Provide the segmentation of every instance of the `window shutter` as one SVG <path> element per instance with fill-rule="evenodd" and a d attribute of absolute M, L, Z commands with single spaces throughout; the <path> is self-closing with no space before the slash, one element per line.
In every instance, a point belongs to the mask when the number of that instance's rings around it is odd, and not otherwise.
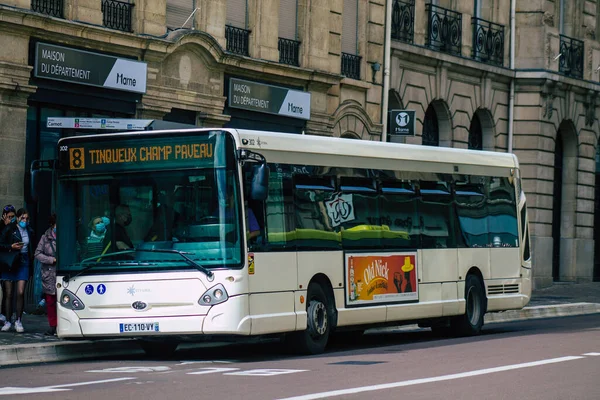
<path fill-rule="evenodd" d="M 177 29 L 182 27 L 187 28 L 193 28 L 193 18 L 190 18 L 184 27 L 183 25 L 190 16 L 194 9 L 195 4 L 195 0 L 167 0 L 166 9 L 166 22 L 167 28 L 172 29 Z"/>
<path fill-rule="evenodd" d="M 239 28 L 246 29 L 246 21 L 247 5 L 246 0 L 227 0 L 226 19 L 226 24 L 232 26 Z"/>
<path fill-rule="evenodd" d="M 342 21 L 342 52 L 349 54 L 356 55 L 357 51 L 357 22 L 358 0 L 344 0 L 343 4 Z"/>
<path fill-rule="evenodd" d="M 280 0 L 279 19 L 279 37 L 287 39 L 296 40 L 297 24 L 297 0 Z"/>

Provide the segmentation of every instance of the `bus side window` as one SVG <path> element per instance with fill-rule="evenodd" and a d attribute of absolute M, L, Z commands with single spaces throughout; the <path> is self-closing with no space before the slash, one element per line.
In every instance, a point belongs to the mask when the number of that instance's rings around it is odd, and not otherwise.
<path fill-rule="evenodd" d="M 518 246 L 518 229 L 517 212 L 514 186 L 510 183 L 508 178 L 492 177 L 489 181 L 489 192 L 487 200 L 487 214 L 489 230 L 489 243 L 494 247 L 514 247 Z"/>
<path fill-rule="evenodd" d="M 486 202 L 486 193 L 485 184 L 482 177 L 465 177 L 455 181 L 455 188 L 454 195 L 459 228 L 466 247 L 470 247 L 474 248 L 481 247 L 487 247 L 489 243 L 489 231 Z"/>
<path fill-rule="evenodd" d="M 385 226 L 380 220 L 380 214 L 376 181 L 372 178 L 346 177 L 340 177 L 340 191 L 332 202 L 327 203 L 328 213 L 334 215 L 341 228 L 342 246 L 346 249 L 360 249 L 381 248 L 385 228 L 389 232 L 389 226 Z"/>
<path fill-rule="evenodd" d="M 270 163 L 269 190 L 268 197 L 263 203 L 263 210 L 264 232 L 262 242 L 258 244 L 257 248 L 274 251 L 280 250 L 284 250 L 288 251 L 295 248 L 295 234 L 294 207 L 292 191 L 292 174 L 289 165 L 285 165 Z"/>
<path fill-rule="evenodd" d="M 429 181 L 420 181 L 420 188 L 421 199 L 419 203 L 419 212 L 422 248 L 455 248 L 454 225 L 454 213 L 452 209 L 452 194 L 450 182 L 440 181 L 435 182 Z"/>
<path fill-rule="evenodd" d="M 298 248 L 307 249 L 337 249 L 341 248 L 341 240 L 340 233 L 336 230 L 332 224 L 332 220 L 327 211 L 326 202 L 332 200 L 335 192 L 335 177 L 318 177 L 302 175 L 294 175 L 294 201 L 296 218 L 295 219 L 296 226 L 295 237 Z"/>

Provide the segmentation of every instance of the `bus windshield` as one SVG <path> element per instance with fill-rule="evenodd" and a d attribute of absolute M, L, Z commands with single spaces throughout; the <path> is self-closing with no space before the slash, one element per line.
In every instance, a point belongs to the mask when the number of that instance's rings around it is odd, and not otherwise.
<path fill-rule="evenodd" d="M 143 272 L 243 267 L 240 196 L 232 142 L 225 146 L 215 146 L 215 150 L 229 153 L 213 159 L 220 161 L 211 164 L 199 163 L 200 168 L 169 170 L 166 163 L 152 171 L 116 172 L 113 166 L 111 173 L 64 177 L 59 182 L 59 214 L 61 218 L 58 231 L 59 273 L 73 276 L 85 269 L 87 273 Z"/>

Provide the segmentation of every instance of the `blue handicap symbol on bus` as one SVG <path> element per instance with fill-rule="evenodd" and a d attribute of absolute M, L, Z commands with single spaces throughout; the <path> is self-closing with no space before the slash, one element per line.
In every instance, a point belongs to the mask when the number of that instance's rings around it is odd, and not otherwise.
<path fill-rule="evenodd" d="M 101 284 L 97 286 L 97 290 L 98 294 L 102 295 L 103 294 L 106 292 L 106 288 L 104 284 Z"/>
<path fill-rule="evenodd" d="M 91 284 L 87 284 L 85 288 L 85 292 L 88 296 L 89 295 L 93 294 L 94 290 L 93 286 Z"/>

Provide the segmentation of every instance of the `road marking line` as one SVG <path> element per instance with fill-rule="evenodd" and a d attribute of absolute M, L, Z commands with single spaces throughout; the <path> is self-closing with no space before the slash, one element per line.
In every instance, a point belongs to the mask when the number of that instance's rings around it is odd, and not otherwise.
<path fill-rule="evenodd" d="M 226 372 L 239 370 L 239 368 L 202 368 L 202 371 L 190 372 L 186 373 L 189 375 L 201 375 L 215 373 Z"/>
<path fill-rule="evenodd" d="M 575 360 L 586 358 L 582 356 L 568 356 L 563 357 L 524 363 L 484 369 L 454 374 L 445 375 L 434 377 L 395 382 L 391 383 L 367 386 L 316 393 L 286 398 L 279 400 L 310 400 L 338 396 L 381 390 L 407 386 L 458 379 L 519 369 Z"/>
<path fill-rule="evenodd" d="M 584 356 L 600 356 L 600 353 L 594 352 L 590 353 L 586 353 L 582 355 Z"/>
<path fill-rule="evenodd" d="M 104 383 L 108 383 L 128 380 L 137 379 L 132 377 L 122 377 L 124 378 L 119 378 L 95 381 L 83 382 L 68 384 L 55 385 L 51 386 L 36 387 L 32 388 L 16 387 L 10 387 L 0 388 L 0 396 L 3 395 L 32 394 L 35 393 L 45 393 L 61 391 L 66 391 L 73 390 L 69 388 L 72 387 Z"/>
<path fill-rule="evenodd" d="M 308 370 L 303 370 L 281 369 L 255 369 L 251 370 L 236 372 L 226 373 L 223 375 L 236 376 L 274 376 L 278 375 L 295 373 L 300 372 L 305 372 Z"/>

